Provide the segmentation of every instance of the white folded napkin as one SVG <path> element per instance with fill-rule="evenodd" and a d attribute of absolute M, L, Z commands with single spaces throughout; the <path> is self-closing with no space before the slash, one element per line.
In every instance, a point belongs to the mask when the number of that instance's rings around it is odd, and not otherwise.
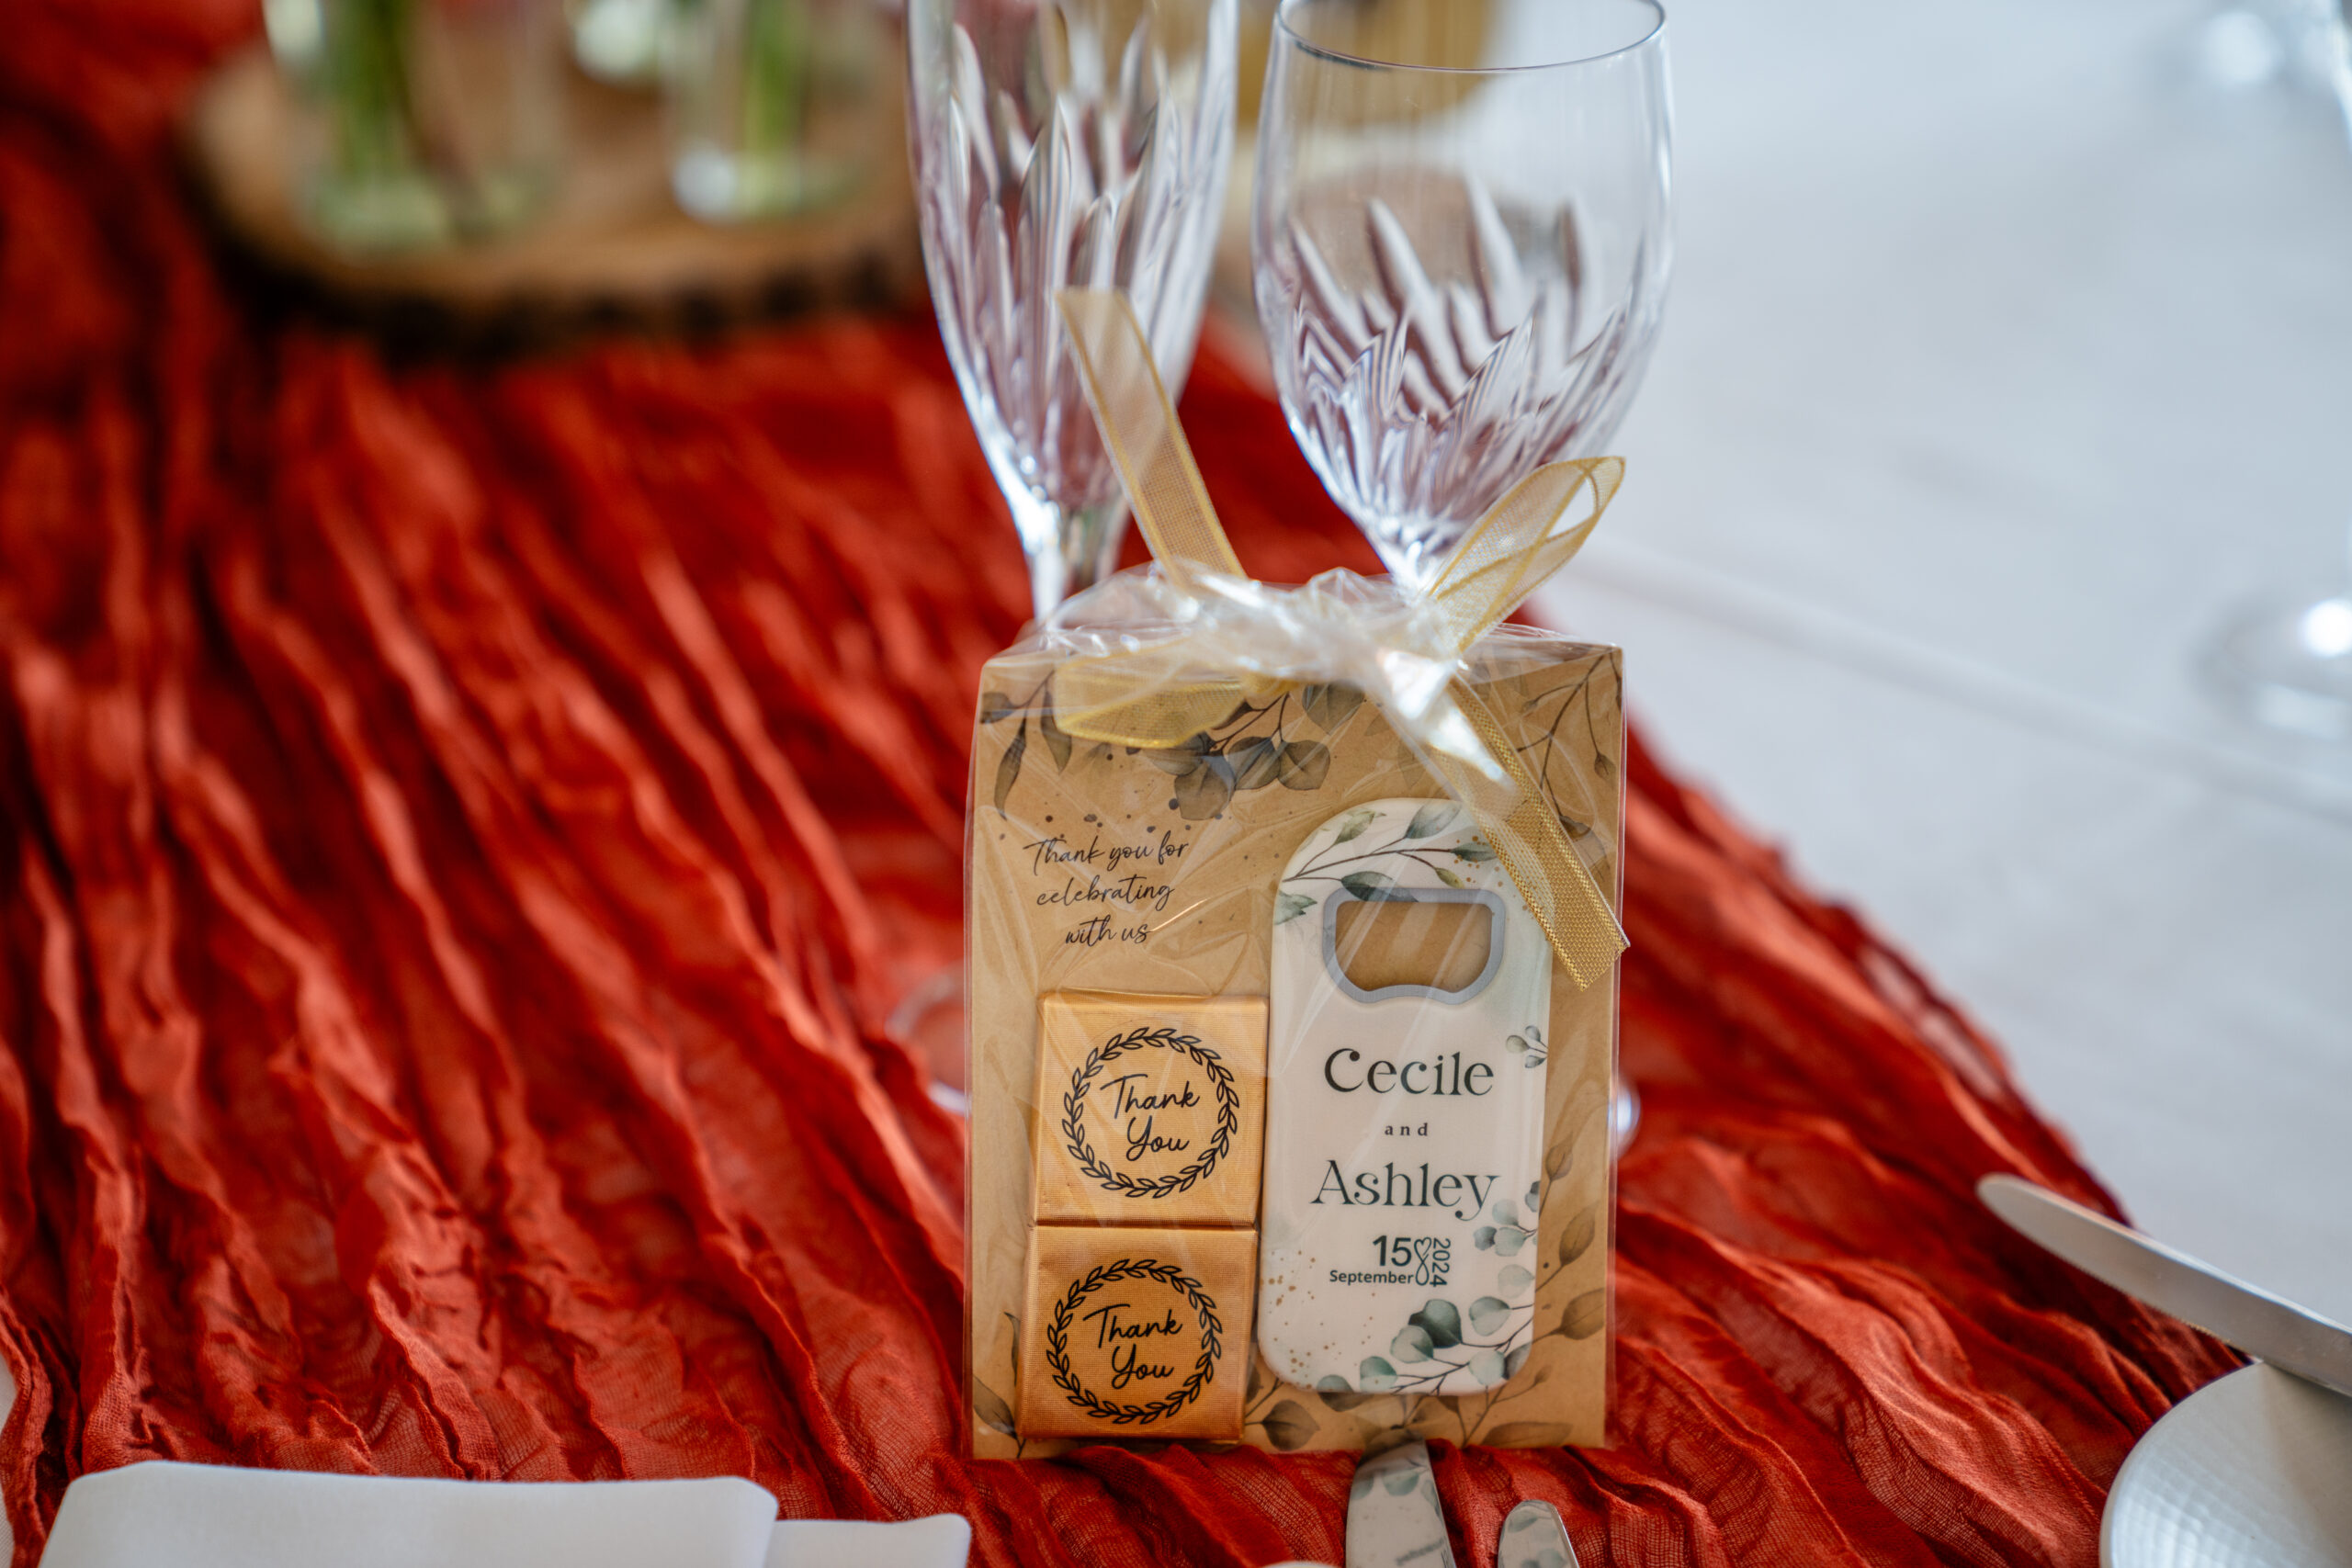
<path fill-rule="evenodd" d="M 892 1524 L 776 1519 L 775 1497 L 744 1479 L 587 1483 L 519 1483 L 359 1476 L 150 1461 L 81 1477 L 68 1486 L 43 1558 L 43 1568 L 965 1568 L 971 1534 L 967 1520 L 952 1515 Z"/>
<path fill-rule="evenodd" d="M 967 1568 L 971 1535 L 970 1524 L 964 1516 L 948 1514 L 894 1523 L 855 1521 L 780 1520 L 774 1528 L 763 1568 Z"/>

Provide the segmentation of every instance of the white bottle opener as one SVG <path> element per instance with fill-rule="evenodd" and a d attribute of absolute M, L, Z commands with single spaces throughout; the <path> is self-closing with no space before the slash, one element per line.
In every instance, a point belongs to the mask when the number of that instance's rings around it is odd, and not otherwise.
<path fill-rule="evenodd" d="M 1496 1386 L 1520 1369 L 1531 1346 L 1552 955 L 1542 931 L 1467 811 L 1451 800 L 1388 799 L 1353 808 L 1318 828 L 1292 859 L 1278 890 L 1273 939 L 1259 1300 L 1259 1345 L 1283 1382 L 1329 1391 L 1467 1393 Z M 1480 904 L 1491 916 L 1485 969 L 1450 993 L 1416 983 L 1363 990 L 1344 974 L 1337 944 L 1350 905 L 1388 902 Z"/>

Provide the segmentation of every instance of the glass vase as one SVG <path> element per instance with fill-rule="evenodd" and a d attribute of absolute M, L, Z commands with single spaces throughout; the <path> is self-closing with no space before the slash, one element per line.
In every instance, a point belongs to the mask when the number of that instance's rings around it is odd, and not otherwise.
<path fill-rule="evenodd" d="M 560 161 L 563 32 L 555 0 L 273 0 L 265 9 L 273 50 L 305 107 L 301 134 L 294 145 L 297 209 L 306 227 L 338 250 L 365 253 L 419 249 L 482 238 L 512 230 L 535 214 L 553 190 Z"/>
<path fill-rule="evenodd" d="M 882 28 L 871 0 L 675 0 L 665 47 L 673 190 L 682 209 L 705 221 L 728 222 L 786 216 L 837 204 L 863 186 L 879 138 L 876 133 Z"/>

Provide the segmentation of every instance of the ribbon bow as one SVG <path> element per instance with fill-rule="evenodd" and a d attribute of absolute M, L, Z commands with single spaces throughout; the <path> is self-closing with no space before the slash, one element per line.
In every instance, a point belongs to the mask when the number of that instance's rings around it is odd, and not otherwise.
<path fill-rule="evenodd" d="M 1604 974 L 1627 944 L 1611 908 L 1503 727 L 1463 675 L 1471 649 L 1580 548 L 1622 482 L 1623 462 L 1615 457 L 1557 462 L 1539 468 L 1498 502 L 1460 542 L 1424 592 L 1336 569 L 1296 589 L 1261 584 L 1245 574 L 1216 514 L 1128 298 L 1114 290 L 1061 289 L 1056 295 L 1094 413 L 1160 577 L 1123 590 L 1142 596 L 1105 650 L 1069 660 L 1055 673 L 1056 720 L 1066 733 L 1091 740 L 1153 749 L 1174 748 L 1227 719 L 1239 704 L 1308 683 L 1351 685 L 1370 698 L 1447 790 L 1468 808 L 1579 989 Z M 1566 522 L 1570 504 L 1589 488 L 1592 510 L 1578 522 Z"/>

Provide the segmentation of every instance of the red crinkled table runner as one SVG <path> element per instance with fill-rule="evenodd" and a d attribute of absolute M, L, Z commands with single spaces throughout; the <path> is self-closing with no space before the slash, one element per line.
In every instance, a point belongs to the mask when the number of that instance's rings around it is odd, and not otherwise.
<path fill-rule="evenodd" d="M 961 1131 L 885 1023 L 895 998 L 959 953 L 961 803 L 977 664 L 1014 633 L 1026 591 L 1011 534 L 927 321 L 824 324 L 704 349 L 626 344 L 504 368 L 390 367 L 366 344 L 265 321 L 226 292 L 168 174 L 167 115 L 196 69 L 253 22 L 244 6 L 18 0 L 0 57 L 0 1342 L 21 1392 L 0 1438 L 0 1490 L 28 1564 L 71 1476 L 151 1458 L 492 1479 L 749 1475 L 799 1516 L 970 1515 L 980 1562 L 1114 1565 L 1340 1562 L 1348 1458 L 1088 1450 L 1058 1463 L 972 1463 L 957 1457 Z M 2093 1563 L 2102 1495 L 2136 1434 L 2233 1358 L 2015 1242 L 1973 1201 L 1974 1178 L 2002 1168 L 2109 1202 L 2013 1087 L 1996 1050 L 1850 914 L 1824 904 L 1635 747 L 1631 778 L 1624 1056 L 1647 1115 L 1623 1168 L 1615 1450 L 1438 1452 L 1459 1554 L 1480 1566 L 1516 1497 L 1557 1502 L 1588 1564 Z M 1268 400 L 1208 355 L 1184 412 L 1244 558 L 1272 580 L 1368 558 L 1317 490 Z"/>

